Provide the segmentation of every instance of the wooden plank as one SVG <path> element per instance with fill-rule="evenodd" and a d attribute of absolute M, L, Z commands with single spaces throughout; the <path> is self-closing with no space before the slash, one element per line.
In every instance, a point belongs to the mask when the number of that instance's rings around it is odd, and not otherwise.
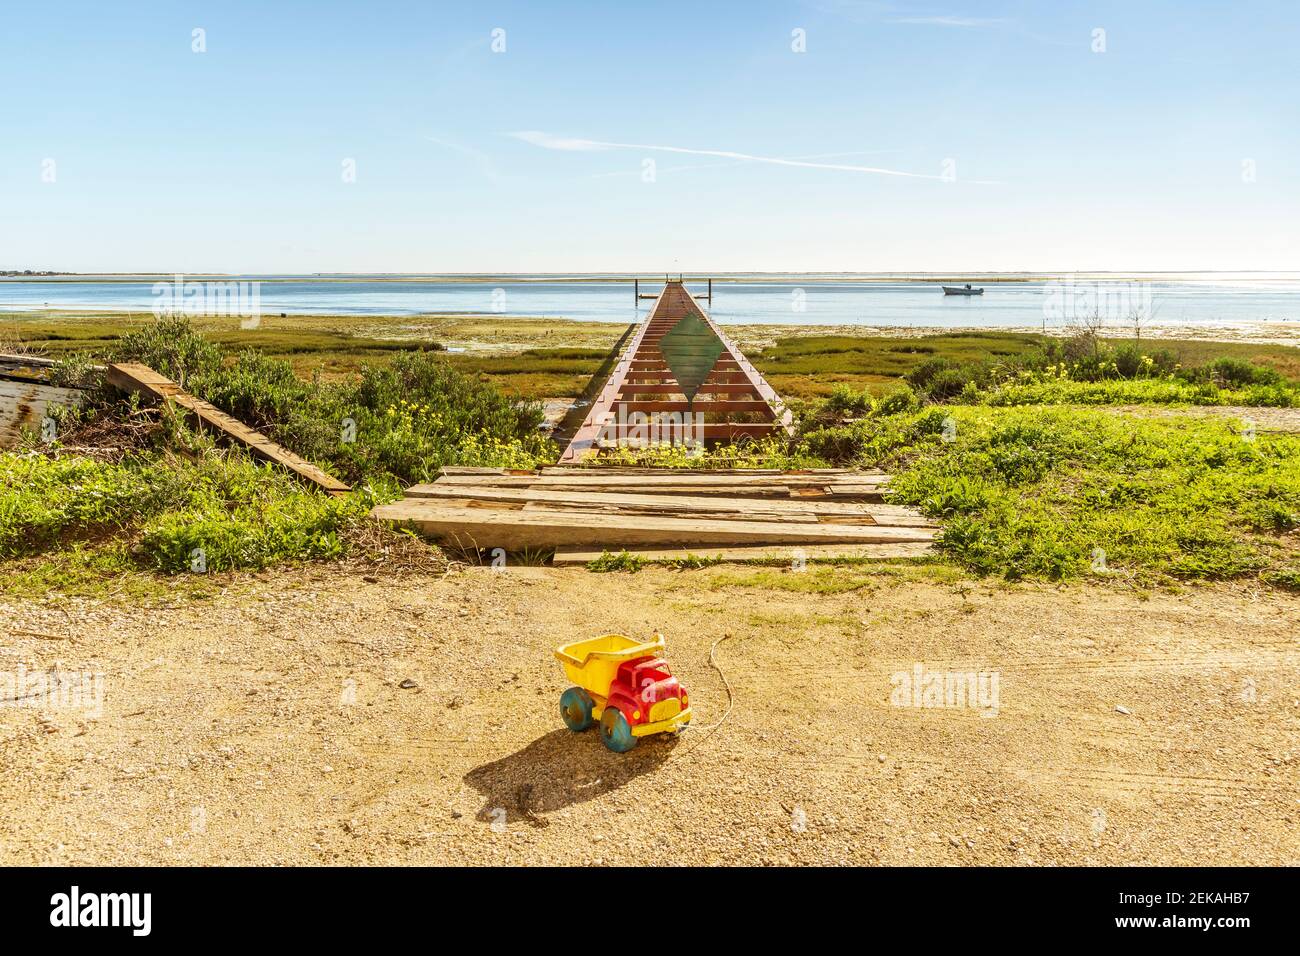
<path fill-rule="evenodd" d="M 922 558 L 936 553 L 930 543 L 912 543 L 785 546 L 779 547 L 764 545 L 681 548 L 666 549 L 637 547 L 626 549 L 631 554 L 648 561 L 684 560 L 691 557 L 717 559 L 730 562 L 761 560 L 776 560 L 793 562 L 797 556 L 811 562 L 851 559 L 868 559 L 877 560 Z M 560 545 L 556 550 L 553 562 L 554 566 L 583 566 L 603 555 L 603 550 Z M 609 553 L 618 554 L 625 549 L 610 548 Z"/>
<path fill-rule="evenodd" d="M 514 475 L 503 473 L 498 475 L 486 474 L 473 475 L 455 474 L 443 474 L 433 483 L 442 486 L 489 487 L 501 487 L 505 488 L 514 487 L 531 487 L 538 482 L 539 477 L 531 474 Z"/>
<path fill-rule="evenodd" d="M 24 431 L 34 431 L 39 433 L 48 408 L 53 405 L 72 407 L 80 403 L 83 393 L 79 390 L 52 386 L 35 381 L 15 381 L 0 379 L 0 447 L 12 447 L 18 443 Z"/>
<path fill-rule="evenodd" d="M 333 495 L 347 494 L 349 486 L 287 449 L 207 402 L 194 396 L 152 369 L 139 363 L 120 363 L 107 365 L 107 380 L 118 388 L 161 400 L 173 402 L 191 414 L 203 426 L 217 430 L 228 438 L 245 446 L 257 457 L 281 465 L 300 477 L 312 482 Z"/>
<path fill-rule="evenodd" d="M 548 512 L 558 515 L 568 515 L 570 521 L 579 521 L 582 514 L 663 516 L 704 520 L 718 520 L 739 519 L 761 521 L 816 523 L 819 516 L 807 511 L 801 512 L 762 510 L 747 511 L 743 515 L 734 511 L 721 514 L 705 509 L 679 508 L 669 511 L 659 506 L 638 504 L 636 496 L 630 496 L 632 504 L 600 504 L 573 499 L 562 502 L 537 501 L 533 502 L 462 497 L 455 494 L 452 488 L 452 495 L 437 497 L 438 502 L 448 507 L 537 512 Z M 847 523 L 871 524 L 876 523 L 868 516 L 860 516 L 860 521 Z"/>
<path fill-rule="evenodd" d="M 760 544 L 887 543 L 929 541 L 935 537 L 935 529 L 732 520 L 709 520 L 588 513 L 568 514 L 446 506 L 436 499 L 408 499 L 377 507 L 371 512 L 375 518 L 413 526 L 423 533 L 441 541 L 463 547 L 518 549 L 574 545 L 590 546 Z"/>
<path fill-rule="evenodd" d="M 750 474 L 715 475 L 704 471 L 691 471 L 681 474 L 662 474 L 638 476 L 635 481 L 647 489 L 676 486 L 711 486 L 752 487 L 789 486 L 802 484 L 823 486 L 831 481 L 834 476 L 803 476 L 784 473 L 754 475 Z M 581 478 L 580 483 L 595 490 L 602 485 L 627 484 L 629 479 L 615 475 L 595 474 Z M 552 476 L 544 474 L 537 479 L 539 488 L 555 483 L 575 484 L 579 481 L 570 476 Z"/>
<path fill-rule="evenodd" d="M 792 490 L 787 485 L 749 486 L 710 483 L 706 484 L 673 484 L 658 486 L 654 489 L 655 494 L 676 495 L 711 495 L 744 498 L 789 498 Z M 583 493 L 596 490 L 608 492 L 642 493 L 647 490 L 641 483 L 642 479 L 634 476 L 601 485 L 598 489 L 588 484 L 584 477 L 557 476 L 544 485 L 547 490 Z M 531 488 L 540 486 L 539 480 L 532 476 L 443 476 L 436 480 L 436 485 L 456 487 Z"/>
<path fill-rule="evenodd" d="M 480 484 L 516 486 L 521 483 L 531 483 L 539 487 L 557 484 L 589 487 L 594 491 L 603 486 L 635 483 L 646 488 L 724 486 L 736 488 L 788 486 L 792 483 L 825 485 L 825 479 L 820 476 L 787 475 L 779 472 L 767 474 L 717 474 L 701 471 L 683 471 L 677 474 L 632 475 L 609 474 L 601 471 L 592 474 L 574 475 L 545 473 L 536 476 L 528 474 L 478 475 L 449 474 L 440 476 L 436 484 L 475 486 Z"/>
<path fill-rule="evenodd" d="M 757 510 L 741 515 L 733 513 L 721 514 L 712 511 L 686 508 L 669 511 L 653 506 L 626 505 L 562 504 L 543 502 L 535 502 L 522 505 L 522 510 L 528 513 L 547 513 L 570 516 L 570 521 L 579 521 L 582 514 L 593 515 L 662 517 L 703 521 L 737 520 L 784 523 L 815 524 L 819 522 L 818 516 L 808 513 L 775 512 L 764 510 Z M 867 516 L 860 516 L 859 521 L 846 523 L 865 525 L 875 525 L 874 521 Z M 519 506 L 515 503 L 473 501 L 476 504 Z"/>
<path fill-rule="evenodd" d="M 706 422 L 702 425 L 679 425 L 660 424 L 655 432 L 651 424 L 619 426 L 615 425 L 606 430 L 606 434 L 595 438 L 594 447 L 601 449 L 634 448 L 650 448 L 667 444 L 671 438 L 680 446 L 685 440 L 708 442 L 721 440 L 732 441 L 739 437 L 766 438 L 782 427 L 773 422 L 756 423 Z"/>
<path fill-rule="evenodd" d="M 721 469 L 692 469 L 664 467 L 630 466 L 603 463 L 597 458 L 592 465 L 582 466 L 542 465 L 539 472 L 544 475 L 691 475 L 695 474 L 716 475 L 764 475 L 779 474 L 802 475 L 841 475 L 863 480 L 886 477 L 885 472 L 835 468 L 783 469 L 769 468 Z M 487 469 L 486 471 L 502 471 L 502 469 Z"/>
<path fill-rule="evenodd" d="M 876 483 L 864 483 L 858 484 L 847 482 L 832 482 L 827 484 L 828 491 L 833 494 L 849 496 L 874 494 L 880 492 L 888 482 L 883 481 Z"/>
<path fill-rule="evenodd" d="M 787 500 L 791 498 L 791 489 L 785 485 L 757 486 L 711 485 L 668 485 L 654 488 L 654 494 L 676 496 L 706 496 L 750 501 L 763 500 Z M 535 483 L 529 487 L 583 494 L 591 493 L 596 490 L 580 482 L 565 482 L 557 480 L 543 485 Z M 631 494 L 644 493 L 647 489 L 634 478 L 630 478 L 621 483 L 602 485 L 599 492 Z"/>
<path fill-rule="evenodd" d="M 815 515 L 837 520 L 865 519 L 883 525 L 924 527 L 938 524 L 905 506 L 805 499 L 780 498 L 749 500 L 705 496 L 644 494 L 592 491 L 557 491 L 544 487 L 518 488 L 482 487 L 434 484 L 413 485 L 404 492 L 407 498 L 472 499 L 490 501 L 533 503 L 571 509 L 634 508 L 644 512 L 672 513 L 684 510 L 710 513 L 716 518 L 729 516 L 742 519 L 759 514 Z"/>
<path fill-rule="evenodd" d="M 629 476 L 650 475 L 689 474 L 705 473 L 711 475 L 771 475 L 783 473 L 778 469 L 719 469 L 697 470 L 676 468 L 609 465 L 601 465 L 598 458 L 592 466 L 575 466 L 543 465 L 540 469 L 540 474 L 549 476 L 558 475 L 577 477 L 600 475 Z"/>
<path fill-rule="evenodd" d="M 535 475 L 534 470 L 476 467 L 454 466 L 443 466 L 440 470 L 440 474 L 457 476 L 476 475 L 525 476 Z"/>
<path fill-rule="evenodd" d="M 40 356 L 5 353 L 0 353 L 0 366 L 31 367 L 53 368 L 58 364 L 57 360 Z"/>
<path fill-rule="evenodd" d="M 616 394 L 620 400 L 632 400 L 626 397 L 639 394 L 676 395 L 684 395 L 681 386 L 675 383 L 661 383 L 656 384 L 648 383 L 624 383 Z M 743 395 L 761 398 L 750 384 L 719 384 L 715 383 L 703 387 L 697 392 L 697 396 L 721 394 L 728 395 Z"/>

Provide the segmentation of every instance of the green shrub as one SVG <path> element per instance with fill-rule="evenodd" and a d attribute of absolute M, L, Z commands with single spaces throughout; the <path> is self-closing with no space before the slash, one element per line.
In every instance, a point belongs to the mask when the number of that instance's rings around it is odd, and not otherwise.
<path fill-rule="evenodd" d="M 544 415 L 540 403 L 511 401 L 489 383 L 457 369 L 433 351 L 398 352 L 389 364 L 367 366 L 359 379 L 325 385 L 300 381 L 287 361 L 247 349 L 223 364 L 221 353 L 184 318 L 164 318 L 124 335 L 115 353 L 117 360 L 140 361 L 186 386 L 188 390 L 350 483 L 386 477 L 407 484 L 434 480 L 444 464 L 527 468 L 555 458 L 558 451 L 539 430 Z"/>
<path fill-rule="evenodd" d="M 1300 564 L 1294 564 L 1289 566 L 1267 571 L 1261 574 L 1261 578 L 1273 586 L 1286 590 L 1300 593 Z"/>
<path fill-rule="evenodd" d="M 110 355 L 114 362 L 140 362 L 185 387 L 204 387 L 222 365 L 222 354 L 219 347 L 202 336 L 188 318 L 168 316 L 140 327 L 132 329 L 121 336 Z"/>
<path fill-rule="evenodd" d="M 271 358 L 256 350 L 246 349 L 238 354 L 230 366 L 204 376 L 193 386 L 204 398 L 249 426 L 260 429 L 290 422 L 311 400 L 313 389 L 297 377 L 288 361 Z"/>
<path fill-rule="evenodd" d="M 1224 357 L 1195 368 L 1180 370 L 1179 376 L 1190 382 L 1197 383 L 1210 383 L 1221 388 L 1244 388 L 1248 386 L 1275 386 L 1283 384 L 1285 380 L 1277 370 L 1238 359 Z"/>
<path fill-rule="evenodd" d="M 852 461 L 860 456 L 872 434 L 871 430 L 860 423 L 819 429 L 811 432 L 805 437 L 805 444 L 809 452 L 816 457 L 831 462 L 841 462 Z"/>
<path fill-rule="evenodd" d="M 875 401 L 872 408 L 872 414 L 878 416 L 888 416 L 916 410 L 920 407 L 920 399 L 912 388 L 905 384 L 888 392 Z"/>
<path fill-rule="evenodd" d="M 973 382 L 971 366 L 943 369 L 938 372 L 930 379 L 927 389 L 930 400 L 940 402 L 952 399 L 960 395 L 969 383 Z"/>
<path fill-rule="evenodd" d="M 903 379 L 913 388 L 919 390 L 927 390 L 935 378 L 945 372 L 954 370 L 960 367 L 956 362 L 943 358 L 936 358 L 923 361 L 905 374 Z"/>
<path fill-rule="evenodd" d="M 862 417 L 870 413 L 874 404 L 873 398 L 868 390 L 854 390 L 843 384 L 836 386 L 824 403 L 821 410 L 828 420 L 833 420 L 852 417 Z"/>

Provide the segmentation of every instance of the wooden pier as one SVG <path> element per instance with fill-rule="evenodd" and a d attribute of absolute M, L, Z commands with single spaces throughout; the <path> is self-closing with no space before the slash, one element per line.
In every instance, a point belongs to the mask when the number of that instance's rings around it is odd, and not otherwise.
<path fill-rule="evenodd" d="M 667 430 L 669 437 L 710 443 L 791 433 L 793 416 L 776 393 L 679 280 L 668 280 L 646 319 L 641 323 L 560 459 L 561 464 L 577 463 L 608 445 L 624 444 L 631 436 Z"/>

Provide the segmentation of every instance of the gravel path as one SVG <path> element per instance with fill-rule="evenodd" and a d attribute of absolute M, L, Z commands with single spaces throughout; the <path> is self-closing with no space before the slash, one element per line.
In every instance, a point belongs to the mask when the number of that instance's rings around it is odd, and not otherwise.
<path fill-rule="evenodd" d="M 103 709 L 0 707 L 0 864 L 551 863 L 590 867 L 605 863 L 1276 864 L 1300 862 L 1299 754 L 1300 602 L 1283 593 L 1218 586 L 1140 596 L 1114 587 L 950 586 L 855 571 L 723 568 L 596 575 L 580 570 L 529 568 L 362 580 L 326 566 L 231 579 L 219 598 L 153 607 L 0 601 L 0 672 L 97 671 L 104 675 Z M 566 684 L 551 649 L 582 634 L 665 632 L 669 658 L 690 691 L 700 726 L 716 723 L 728 703 L 723 682 L 707 661 L 713 643 L 735 696 L 731 715 L 715 731 L 648 739 L 626 756 L 607 753 L 594 734 L 572 735 L 559 724 L 558 697 Z M 892 695 L 918 665 L 928 672 L 998 673 L 997 708 L 922 706 Z"/>

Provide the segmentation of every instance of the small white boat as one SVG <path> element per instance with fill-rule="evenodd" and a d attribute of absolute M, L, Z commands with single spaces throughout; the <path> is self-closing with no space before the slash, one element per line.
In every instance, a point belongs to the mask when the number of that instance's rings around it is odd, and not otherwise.
<path fill-rule="evenodd" d="M 976 295 L 981 295 L 985 292 L 983 288 L 973 288 L 971 284 L 967 284 L 963 287 L 941 286 L 945 295 L 963 295 L 967 296 Z"/>

